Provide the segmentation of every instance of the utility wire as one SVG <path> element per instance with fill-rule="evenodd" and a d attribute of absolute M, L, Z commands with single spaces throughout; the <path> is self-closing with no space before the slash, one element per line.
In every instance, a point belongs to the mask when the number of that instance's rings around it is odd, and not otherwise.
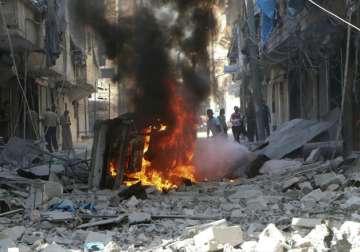
<path fill-rule="evenodd" d="M 1 20 L 3 24 L 3 27 L 6 32 L 8 40 L 11 56 L 13 62 L 15 75 L 16 75 L 16 79 L 24 99 L 24 101 L 29 112 L 29 115 L 32 126 L 35 132 L 37 138 L 39 137 L 37 131 L 36 132 L 36 127 L 33 120 L 31 112 L 31 109 L 28 102 L 25 91 L 21 83 L 18 68 L 16 62 L 14 49 L 10 33 L 3 10 L 3 7 L 1 3 L 0 5 L 0 12 Z M 24 112 L 24 116 L 26 116 L 25 110 Z"/>
<path fill-rule="evenodd" d="M 350 26 L 356 30 L 360 32 L 360 28 L 342 18 L 338 16 L 332 12 L 328 10 L 312 0 L 307 0 L 311 3 L 328 14 L 332 16 L 346 24 Z"/>

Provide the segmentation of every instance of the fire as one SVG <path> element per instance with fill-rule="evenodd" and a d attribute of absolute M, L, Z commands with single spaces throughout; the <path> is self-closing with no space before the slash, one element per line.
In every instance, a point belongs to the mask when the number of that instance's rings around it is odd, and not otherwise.
<path fill-rule="evenodd" d="M 114 163 L 112 162 L 110 162 L 109 166 L 109 170 L 111 177 L 117 177 L 118 173 L 117 175 L 117 171 Z"/>
<path fill-rule="evenodd" d="M 167 125 L 161 121 L 158 126 L 150 126 L 145 130 L 144 147 L 144 156 L 142 162 L 142 166 L 140 171 L 132 174 L 126 174 L 128 180 L 124 182 L 128 187 L 141 181 L 142 185 L 154 186 L 160 191 L 166 191 L 178 188 L 186 180 L 196 182 L 196 168 L 192 162 L 196 137 L 196 117 L 186 105 L 187 104 L 181 96 L 176 95 L 176 84 L 172 82 L 165 82 L 166 85 L 173 95 L 171 105 L 171 112 L 175 117 L 175 121 L 174 125 Z M 156 155 L 149 161 L 147 157 L 148 151 Z"/>

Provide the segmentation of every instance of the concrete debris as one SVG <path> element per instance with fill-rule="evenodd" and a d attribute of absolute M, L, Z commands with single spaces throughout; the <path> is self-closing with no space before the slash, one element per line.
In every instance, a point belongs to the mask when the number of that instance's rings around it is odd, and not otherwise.
<path fill-rule="evenodd" d="M 299 169 L 302 165 L 302 162 L 298 161 L 290 160 L 269 160 L 271 161 L 267 161 L 260 170 L 260 173 L 265 174 L 273 175 L 278 174 L 282 174 L 290 171 Z"/>
<path fill-rule="evenodd" d="M 43 250 L 41 251 L 44 252 L 68 252 L 70 251 L 66 249 L 59 245 L 55 243 L 54 243 L 50 245 L 49 245 Z"/>
<path fill-rule="evenodd" d="M 313 163 L 321 160 L 322 157 L 320 148 L 318 148 L 313 150 L 312 150 L 309 156 L 306 158 L 305 163 Z"/>
<path fill-rule="evenodd" d="M 280 230 L 278 230 L 274 224 L 269 224 L 263 231 L 259 236 L 259 240 L 257 245 L 256 247 L 256 251 L 261 252 L 280 252 L 284 251 L 284 244 L 286 240 L 286 239 Z"/>
<path fill-rule="evenodd" d="M 311 192 L 312 190 L 313 192 L 313 188 L 310 182 L 308 181 L 298 184 L 299 188 L 301 189 L 302 193 L 307 194 Z"/>
<path fill-rule="evenodd" d="M 303 228 L 307 228 L 311 229 L 316 227 L 317 225 L 321 225 L 323 221 L 322 219 L 318 219 L 302 218 L 293 218 L 292 221 L 291 225 L 296 228 L 298 227 Z"/>
<path fill-rule="evenodd" d="M 135 212 L 128 215 L 128 218 L 129 224 L 136 224 L 143 223 L 147 223 L 151 222 L 151 215 L 150 215 L 146 213 L 140 213 Z"/>
<path fill-rule="evenodd" d="M 325 190 L 328 186 L 332 184 L 343 185 L 346 181 L 346 179 L 344 175 L 340 174 L 338 175 L 333 172 L 329 173 L 316 175 L 314 177 L 315 184 L 323 190 Z"/>
<path fill-rule="evenodd" d="M 324 192 L 319 189 L 317 189 L 306 195 L 301 199 L 301 203 L 303 204 L 305 208 L 313 208 L 317 206 L 318 206 L 319 203 L 322 203 L 327 204 L 336 199 L 337 195 L 335 192 L 324 191 Z"/>
<path fill-rule="evenodd" d="M 224 251 L 228 252 L 331 251 L 355 251 L 360 248 L 360 216 L 357 210 L 360 206 L 360 183 L 356 183 L 357 163 L 350 167 L 340 157 L 335 160 L 304 164 L 300 161 L 288 160 L 269 160 L 263 167 L 264 174 L 250 180 L 240 178 L 236 183 L 228 181 L 200 183 L 164 193 L 156 192 L 153 187 L 146 188 L 138 184 L 118 191 L 102 190 L 88 190 L 85 184 L 75 183 L 69 178 L 51 176 L 51 181 L 27 179 L 21 178 L 13 171 L 0 167 L 0 252 L 9 248 L 19 252 L 38 251 L 104 251 L 108 252 L 143 251 Z"/>
<path fill-rule="evenodd" d="M 197 234 L 194 238 L 195 243 L 196 247 L 202 251 L 217 251 L 224 248 L 224 244 L 228 244 L 232 246 L 237 246 L 243 242 L 243 234 L 242 230 L 240 226 L 224 227 L 212 227 Z"/>
<path fill-rule="evenodd" d="M 283 191 L 285 191 L 291 187 L 299 183 L 300 181 L 301 180 L 297 177 L 293 177 L 295 178 L 292 178 L 284 182 L 282 187 Z"/>

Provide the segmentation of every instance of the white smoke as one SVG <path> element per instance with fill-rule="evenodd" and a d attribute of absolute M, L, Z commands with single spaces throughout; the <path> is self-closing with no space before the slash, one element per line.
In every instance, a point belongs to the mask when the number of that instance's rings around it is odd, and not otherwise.
<path fill-rule="evenodd" d="M 197 168 L 197 172 L 203 180 L 205 178 L 209 180 L 219 180 L 226 177 L 230 177 L 234 174 L 245 176 L 245 170 L 250 162 L 253 160 L 253 153 L 249 151 L 246 147 L 235 142 L 231 138 L 220 137 L 205 139 L 197 139 L 196 148 L 194 158 L 194 162 Z"/>

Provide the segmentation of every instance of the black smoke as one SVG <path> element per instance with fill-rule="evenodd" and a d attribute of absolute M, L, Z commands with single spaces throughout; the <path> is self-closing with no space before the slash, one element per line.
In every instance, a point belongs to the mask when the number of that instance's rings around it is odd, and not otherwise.
<path fill-rule="evenodd" d="M 213 11 L 215 1 L 209 0 L 153 0 L 151 6 L 138 6 L 134 15 L 130 17 L 120 18 L 117 24 L 110 23 L 106 18 L 104 0 L 71 0 L 74 9 L 79 21 L 91 27 L 101 38 L 105 44 L 107 57 L 115 61 L 118 66 L 117 80 L 133 83 L 131 90 L 128 95 L 134 104 L 135 112 L 143 119 L 146 124 L 150 124 L 159 119 L 171 126 L 175 123 L 174 112 L 170 109 L 174 90 L 169 88 L 169 81 L 177 84 L 176 95 L 184 97 L 187 105 L 185 113 L 196 113 L 201 103 L 209 96 L 212 84 L 211 79 L 210 62 L 207 48 L 216 32 L 216 22 Z M 162 20 L 156 19 L 155 10 L 165 6 L 169 6 L 169 11 L 178 16 L 174 25 L 169 26 Z M 172 52 L 177 52 L 177 57 L 172 56 Z"/>

